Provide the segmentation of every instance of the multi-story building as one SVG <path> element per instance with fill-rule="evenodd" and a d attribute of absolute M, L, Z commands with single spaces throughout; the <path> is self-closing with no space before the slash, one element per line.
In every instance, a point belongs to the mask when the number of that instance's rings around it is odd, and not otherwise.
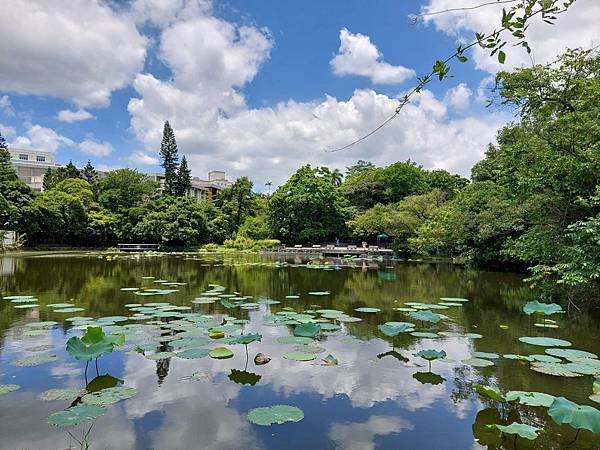
<path fill-rule="evenodd" d="M 51 152 L 10 148 L 9 151 L 11 155 L 11 163 L 15 169 L 17 176 L 34 190 L 42 190 L 43 186 L 43 178 L 45 173 L 48 168 L 54 169 L 61 166 L 55 163 L 54 156 Z"/>
<path fill-rule="evenodd" d="M 230 186 L 234 183 L 227 179 L 224 171 L 212 171 L 208 173 L 208 180 L 204 180 L 194 176 L 191 181 L 191 187 L 188 191 L 187 195 L 195 198 L 199 200 L 214 200 L 218 194 L 219 191 Z M 146 175 L 152 180 L 160 183 L 161 188 L 163 187 L 165 178 L 163 173 L 151 173 Z"/>

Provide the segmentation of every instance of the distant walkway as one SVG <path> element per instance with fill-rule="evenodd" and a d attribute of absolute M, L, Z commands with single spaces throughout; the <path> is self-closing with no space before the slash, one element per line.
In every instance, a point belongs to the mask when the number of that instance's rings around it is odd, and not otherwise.
<path fill-rule="evenodd" d="M 324 246 L 317 245 L 313 246 L 300 246 L 288 247 L 284 246 L 261 250 L 261 253 L 278 254 L 302 254 L 328 256 L 369 256 L 377 256 L 392 257 L 394 254 L 393 250 L 374 246 L 363 247 L 352 245 L 345 246 L 323 245 Z"/>
<path fill-rule="evenodd" d="M 129 252 L 139 252 L 152 251 L 159 250 L 161 245 L 159 244 L 123 244 L 119 243 L 118 247 L 120 251 Z"/>

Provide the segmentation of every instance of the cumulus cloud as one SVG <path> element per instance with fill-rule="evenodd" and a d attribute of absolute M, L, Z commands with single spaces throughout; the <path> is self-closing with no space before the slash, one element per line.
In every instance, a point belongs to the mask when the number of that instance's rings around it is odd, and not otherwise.
<path fill-rule="evenodd" d="M 599 44 L 600 40 L 597 30 L 600 19 L 600 3 L 594 0 L 579 0 L 573 4 L 567 12 L 559 15 L 556 24 L 551 26 L 541 21 L 539 17 L 532 18 L 531 26 L 527 29 L 527 38 L 532 50 L 532 57 L 535 63 L 546 63 L 552 61 L 567 48 L 588 47 Z M 467 11 L 456 11 L 424 17 L 425 23 L 432 24 L 439 30 L 460 40 L 473 41 L 475 32 L 483 32 L 488 33 L 501 26 L 502 9 L 504 5 L 491 5 L 485 7 Z M 511 48 L 505 63 L 500 65 L 495 57 L 490 57 L 489 52 L 479 47 L 475 47 L 474 56 L 476 67 L 491 73 L 531 64 L 531 59 L 522 47 Z M 430 0 L 422 9 L 423 13 L 440 11 L 456 7 L 456 2 L 452 0 Z M 460 5 L 466 7 L 482 4 L 480 0 L 463 0 Z M 509 45 L 515 41 L 509 39 Z"/>
<path fill-rule="evenodd" d="M 395 66 L 383 61 L 383 55 L 371 41 L 369 36 L 363 35 L 359 33 L 354 34 L 350 32 L 345 28 L 340 29 L 340 45 L 338 53 L 330 62 L 335 74 L 340 75 L 358 75 L 370 78 L 373 83 L 378 84 L 394 84 L 401 83 L 409 78 L 415 76 L 415 71 L 402 66 Z"/>
<path fill-rule="evenodd" d="M 0 90 L 18 93 L 56 97 L 72 101 L 81 107 L 106 106 L 109 102 L 112 91 L 126 86 L 142 68 L 146 52 L 147 39 L 138 32 L 134 23 L 122 15 L 118 15 L 104 2 L 97 0 L 12 0 L 4 3 L 0 20 L 0 41 L 9 44 L 0 46 L 0 59 L 2 63 L 0 74 Z"/>
<path fill-rule="evenodd" d="M 61 110 L 58 114 L 57 118 L 61 121 L 70 123 L 90 119 L 95 117 L 88 111 L 83 109 L 75 110 L 75 111 L 66 109 L 68 110 Z"/>
<path fill-rule="evenodd" d="M 410 158 L 428 167 L 446 169 L 468 174 L 472 164 L 480 158 L 502 120 L 490 114 L 475 118 L 452 119 L 447 113 L 448 107 L 456 107 L 456 96 L 438 99 L 429 91 L 423 91 L 390 125 L 361 145 L 340 153 L 328 153 L 324 150 L 346 144 L 372 129 L 392 114 L 398 104 L 398 99 L 367 89 L 356 90 L 350 98 L 340 99 L 330 96 L 307 102 L 285 101 L 270 107 L 248 108 L 241 89 L 255 77 L 262 63 L 268 58 L 272 43 L 269 33 L 261 28 L 235 25 L 207 15 L 174 22 L 160 33 L 159 55 L 172 73 L 172 78 L 164 80 L 147 73 L 137 75 L 132 85 L 138 94 L 128 104 L 132 130 L 147 150 L 156 149 L 160 142 L 164 121 L 168 119 L 174 128 L 180 151 L 185 153 L 194 173 L 204 173 L 216 167 L 229 171 L 230 176 L 249 175 L 261 187 L 267 179 L 280 184 L 301 164 L 325 164 L 342 169 L 360 158 L 383 164 Z M 375 47 L 375 63 L 383 64 Z M 369 38 L 352 35 L 360 41 Z"/>
<path fill-rule="evenodd" d="M 339 423 L 335 423 L 330 426 L 329 437 L 333 440 L 338 447 L 348 450 L 370 450 L 375 448 L 374 439 L 376 435 L 387 435 L 400 432 L 404 430 L 411 430 L 415 427 L 411 422 L 400 417 L 386 416 L 371 416 L 366 422 L 345 424 Z"/>
<path fill-rule="evenodd" d="M 112 145 L 108 142 L 99 142 L 87 139 L 78 144 L 78 148 L 84 153 L 98 157 L 104 157 L 109 155 L 112 153 L 113 149 Z"/>
<path fill-rule="evenodd" d="M 465 83 L 461 83 L 454 87 L 449 89 L 446 93 L 444 99 L 444 103 L 451 107 L 458 109 L 466 109 L 469 105 L 472 92 Z"/>
<path fill-rule="evenodd" d="M 5 96 L 0 96 L 0 112 L 7 116 L 13 116 L 14 112 L 10 99 L 7 95 L 3 95 Z"/>
<path fill-rule="evenodd" d="M 3 138 L 7 139 L 11 139 L 15 137 L 16 135 L 16 131 L 14 127 L 4 125 L 0 123 L 0 134 Z"/>
<path fill-rule="evenodd" d="M 131 5 L 130 10 L 130 14 L 136 23 L 141 24 L 149 23 L 159 27 L 165 27 L 173 23 L 178 20 L 184 20 L 188 18 L 196 17 L 201 14 L 206 14 L 210 12 L 212 8 L 212 2 L 209 0 L 134 0 Z"/>
<path fill-rule="evenodd" d="M 55 152 L 60 146 L 67 146 L 71 147 L 75 145 L 75 142 L 50 128 L 37 125 L 29 125 L 25 134 L 16 137 L 9 146 L 12 147 L 17 148 Z"/>
<path fill-rule="evenodd" d="M 141 151 L 135 151 L 131 153 L 128 159 L 132 164 L 137 165 L 158 165 L 159 161 L 157 157 L 153 156 Z"/>

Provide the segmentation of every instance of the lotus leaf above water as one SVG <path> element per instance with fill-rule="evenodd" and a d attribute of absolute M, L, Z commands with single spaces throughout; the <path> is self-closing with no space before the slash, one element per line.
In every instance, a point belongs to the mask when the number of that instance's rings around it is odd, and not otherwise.
<path fill-rule="evenodd" d="M 49 416 L 47 421 L 50 425 L 57 426 L 74 426 L 89 420 L 95 419 L 101 415 L 105 414 L 106 410 L 105 408 L 100 406 L 83 404 L 71 407 L 65 410 L 54 413 Z"/>
<path fill-rule="evenodd" d="M 528 315 L 535 314 L 551 315 L 558 313 L 564 313 L 561 306 L 557 304 L 553 303 L 542 303 L 536 300 L 525 303 L 523 307 L 523 312 Z"/>
<path fill-rule="evenodd" d="M 548 415 L 558 424 L 567 424 L 576 429 L 585 429 L 595 433 L 600 433 L 600 410 L 591 406 L 585 405 L 579 405 L 563 397 L 557 397 L 550 406 L 548 410 Z"/>
<path fill-rule="evenodd" d="M 430 310 L 422 310 L 420 311 L 409 312 L 408 315 L 412 318 L 416 320 L 427 322 L 436 323 L 443 319 L 447 319 L 448 317 L 442 314 L 434 313 Z"/>
<path fill-rule="evenodd" d="M 495 428 L 502 432 L 502 433 L 515 435 L 525 439 L 534 440 L 538 437 L 538 433 L 543 429 L 538 428 L 525 424 L 514 422 L 507 426 L 496 424 L 488 425 L 487 428 Z"/>
<path fill-rule="evenodd" d="M 274 424 L 282 424 L 286 422 L 299 422 L 304 418 L 304 414 L 302 410 L 296 407 L 288 405 L 276 405 L 269 407 L 261 407 L 250 410 L 247 415 L 249 421 L 257 425 L 268 426 Z"/>
<path fill-rule="evenodd" d="M 299 337 L 313 338 L 321 333 L 321 326 L 311 323 L 302 323 L 304 324 L 297 325 L 294 330 L 294 336 Z"/>
<path fill-rule="evenodd" d="M 77 360 L 83 360 L 87 361 L 98 358 L 103 355 L 112 352 L 115 345 L 112 338 L 107 338 L 107 337 L 101 327 L 91 326 L 87 328 L 86 333 L 80 338 L 75 336 L 70 338 L 67 342 L 66 347 L 67 352 Z"/>

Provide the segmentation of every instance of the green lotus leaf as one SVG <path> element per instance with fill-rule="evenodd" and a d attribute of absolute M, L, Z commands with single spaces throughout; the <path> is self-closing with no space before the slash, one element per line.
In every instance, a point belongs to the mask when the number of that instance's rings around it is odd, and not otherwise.
<path fill-rule="evenodd" d="M 78 360 L 91 360 L 113 351 L 114 345 L 110 338 L 108 339 L 101 327 L 93 326 L 88 326 L 85 334 L 80 338 L 75 336 L 70 338 L 67 342 L 66 349 L 71 356 Z"/>
<path fill-rule="evenodd" d="M 578 429 L 585 429 L 595 433 L 600 433 L 600 410 L 591 406 L 585 405 L 579 405 L 563 397 L 557 397 L 550 406 L 548 410 L 548 415 L 558 424 L 568 424 L 572 427 Z"/>
<path fill-rule="evenodd" d="M 551 315 L 558 313 L 563 313 L 562 307 L 560 305 L 553 303 L 540 303 L 539 301 L 535 300 L 526 303 L 523 308 L 523 312 L 528 315 L 535 314 Z"/>
<path fill-rule="evenodd" d="M 277 337 L 277 342 L 281 344 L 309 344 L 313 343 L 313 339 L 307 337 L 291 336 L 282 336 L 278 338 Z"/>
<path fill-rule="evenodd" d="M 537 362 L 533 362 L 530 367 L 534 371 L 553 376 L 572 377 L 570 378 L 582 376 L 582 375 L 567 368 L 566 364 L 554 363 Z"/>
<path fill-rule="evenodd" d="M 137 291 L 140 289 L 137 287 L 124 287 L 119 289 L 121 290 L 119 291 Z"/>
<path fill-rule="evenodd" d="M 263 335 L 259 334 L 247 334 L 245 335 L 235 336 L 234 338 L 234 342 L 232 343 L 246 345 L 256 341 L 261 341 Z"/>
<path fill-rule="evenodd" d="M 82 397 L 82 402 L 85 404 L 104 406 L 116 403 L 121 400 L 125 400 L 134 396 L 137 394 L 137 390 L 134 388 L 122 386 L 115 387 L 107 388 L 96 392 L 87 394 Z"/>
<path fill-rule="evenodd" d="M 533 325 L 540 328 L 555 329 L 559 328 L 559 326 L 555 324 L 549 323 L 534 323 Z"/>
<path fill-rule="evenodd" d="M 56 400 L 71 401 L 85 394 L 87 390 L 83 389 L 76 389 L 67 388 L 63 389 L 50 389 L 42 393 L 39 398 L 45 401 L 52 401 Z"/>
<path fill-rule="evenodd" d="M 250 410 L 247 415 L 249 421 L 255 424 L 265 426 L 269 426 L 273 424 L 282 424 L 286 422 L 299 422 L 304 418 L 304 414 L 302 410 L 296 407 L 288 405 L 275 405 L 270 407 L 261 407 Z"/>
<path fill-rule="evenodd" d="M 355 308 L 355 311 L 365 313 L 377 313 L 381 311 L 382 310 L 378 308 L 368 307 L 358 307 L 360 308 Z"/>
<path fill-rule="evenodd" d="M 487 397 L 493 400 L 501 403 L 505 403 L 508 399 L 498 391 L 492 387 L 479 384 L 475 384 L 474 387 L 476 392 L 483 396 Z"/>
<path fill-rule="evenodd" d="M 210 350 L 205 348 L 189 348 L 175 354 L 177 357 L 185 359 L 199 359 L 207 356 L 210 354 Z"/>
<path fill-rule="evenodd" d="M 312 291 L 307 293 L 309 294 L 307 295 L 319 296 L 323 296 L 330 295 L 330 292 L 328 291 Z"/>
<path fill-rule="evenodd" d="M 0 384 L 0 395 L 3 395 L 17 390 L 20 389 L 20 386 L 16 384 Z"/>
<path fill-rule="evenodd" d="M 521 342 L 532 345 L 546 347 L 568 347 L 572 345 L 569 341 L 554 338 L 544 337 L 520 337 L 519 340 Z"/>
<path fill-rule="evenodd" d="M 220 339 L 224 337 L 225 335 L 225 333 L 223 331 L 219 330 L 211 330 L 209 333 L 209 337 L 212 339 Z"/>
<path fill-rule="evenodd" d="M 389 323 L 384 323 L 386 324 L 379 325 L 378 328 L 382 333 L 389 337 L 393 337 L 413 327 L 413 324 L 407 323 L 398 323 L 398 325 Z"/>
<path fill-rule="evenodd" d="M 445 358 L 447 355 L 445 351 L 439 351 L 432 349 L 428 349 L 426 350 L 422 350 L 418 352 L 413 354 L 413 356 L 420 357 L 428 361 L 431 361 Z"/>
<path fill-rule="evenodd" d="M 434 313 L 430 310 L 424 310 L 422 311 L 409 312 L 408 315 L 412 318 L 416 320 L 429 322 L 436 323 L 443 319 L 447 319 L 447 316 L 438 313 Z"/>
<path fill-rule="evenodd" d="M 435 333 L 430 332 L 412 331 L 414 332 L 410 332 L 410 335 L 421 338 L 439 338 L 439 335 Z"/>
<path fill-rule="evenodd" d="M 225 347 L 216 347 L 209 352 L 209 356 L 212 358 L 217 359 L 226 359 L 230 358 L 234 356 L 233 352 L 229 349 Z"/>
<path fill-rule="evenodd" d="M 347 323 L 354 322 L 358 322 L 362 321 L 362 319 L 357 317 L 345 316 L 346 315 L 335 318 L 340 322 Z"/>
<path fill-rule="evenodd" d="M 159 360 L 171 358 L 177 356 L 174 352 L 166 351 L 162 351 L 160 352 L 156 352 L 152 354 L 148 355 L 145 355 L 146 358 L 152 360 Z"/>
<path fill-rule="evenodd" d="M 472 357 L 486 359 L 498 359 L 500 356 L 497 354 L 493 353 L 476 351 L 472 353 Z"/>
<path fill-rule="evenodd" d="M 562 363 L 562 359 L 554 357 L 549 355 L 541 354 L 536 354 L 534 355 L 529 355 L 528 359 L 531 361 L 543 362 L 550 363 Z"/>
<path fill-rule="evenodd" d="M 12 296 L 8 296 L 2 297 L 4 300 L 9 300 L 28 299 L 33 299 L 34 297 L 35 296 L 25 295 L 16 295 Z"/>
<path fill-rule="evenodd" d="M 511 401 L 516 401 L 521 404 L 529 406 L 540 407 L 549 407 L 552 403 L 554 401 L 555 397 L 549 394 L 538 392 L 516 391 L 509 391 L 506 395 L 506 400 Z"/>
<path fill-rule="evenodd" d="M 72 303 L 52 303 L 54 304 L 50 304 L 46 305 L 47 307 L 54 308 L 67 308 L 76 306 Z"/>
<path fill-rule="evenodd" d="M 53 362 L 57 359 L 57 355 L 35 355 L 15 360 L 11 362 L 11 365 L 19 367 L 28 367 L 35 366 L 48 363 Z"/>
<path fill-rule="evenodd" d="M 304 324 L 297 325 L 294 330 L 294 336 L 301 337 L 313 338 L 321 333 L 321 326 L 311 323 L 302 323 Z"/>
<path fill-rule="evenodd" d="M 600 367 L 583 363 L 577 362 L 571 362 L 566 364 L 565 363 L 565 368 L 573 372 L 584 375 L 600 375 Z M 589 361 L 595 361 L 594 359 Z"/>
<path fill-rule="evenodd" d="M 503 358 L 515 360 L 527 361 L 531 361 L 531 358 L 528 356 L 513 354 L 505 354 L 504 353 Z"/>
<path fill-rule="evenodd" d="M 285 359 L 297 361 L 307 361 L 314 360 L 317 356 L 313 353 L 305 352 L 294 351 L 290 352 L 287 352 L 282 355 Z"/>
<path fill-rule="evenodd" d="M 545 353 L 554 356 L 568 359 L 575 358 L 589 358 L 596 359 L 599 357 L 595 354 L 590 352 L 574 349 L 551 348 L 545 350 Z"/>
<path fill-rule="evenodd" d="M 440 300 L 447 302 L 461 302 L 459 303 L 469 302 L 469 300 L 464 298 L 463 298 L 444 297 L 440 298 Z"/>
<path fill-rule="evenodd" d="M 462 361 L 463 363 L 474 367 L 487 367 L 492 366 L 495 364 L 491 361 L 486 359 L 476 358 L 471 358 L 463 360 Z"/>
<path fill-rule="evenodd" d="M 328 356 L 322 359 L 322 361 L 324 364 L 325 365 L 331 366 L 338 365 L 338 360 L 330 354 Z"/>
<path fill-rule="evenodd" d="M 320 325 L 319 325 L 322 331 L 326 331 L 331 332 L 340 330 L 341 328 L 339 325 L 333 324 L 327 322 L 325 323 L 320 323 Z"/>
<path fill-rule="evenodd" d="M 487 425 L 488 428 L 495 428 L 506 434 L 510 434 L 517 435 L 522 438 L 530 440 L 534 440 L 538 437 L 538 433 L 543 429 L 520 423 L 514 422 L 509 425 L 505 426 L 498 424 Z"/>
<path fill-rule="evenodd" d="M 78 307 L 70 307 L 68 308 L 64 308 L 56 309 L 52 312 L 59 313 L 66 313 L 64 314 L 79 312 L 84 311 L 84 308 Z"/>
<path fill-rule="evenodd" d="M 94 419 L 105 413 L 107 409 L 96 405 L 88 405 L 85 404 L 74 406 L 65 410 L 54 413 L 49 416 L 47 420 L 50 425 L 57 426 L 70 426 L 77 425 L 86 421 Z"/>

